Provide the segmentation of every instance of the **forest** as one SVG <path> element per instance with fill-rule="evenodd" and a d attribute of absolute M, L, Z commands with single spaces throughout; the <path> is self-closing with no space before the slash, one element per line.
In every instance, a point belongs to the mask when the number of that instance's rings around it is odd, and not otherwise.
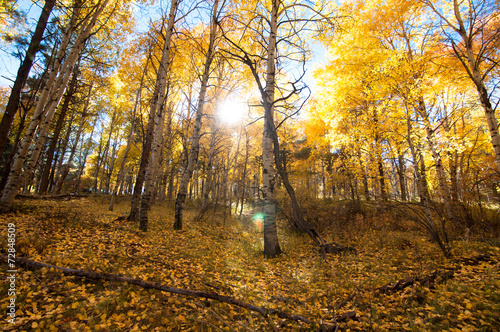
<path fill-rule="evenodd" d="M 500 2 L 496 0 L 314 0 L 169 0 L 1 0 L 0 55 L 4 66 L 0 88 L 0 251 L 2 274 L 0 283 L 1 331 L 500 331 L 500 137 L 496 112 L 500 103 Z"/>

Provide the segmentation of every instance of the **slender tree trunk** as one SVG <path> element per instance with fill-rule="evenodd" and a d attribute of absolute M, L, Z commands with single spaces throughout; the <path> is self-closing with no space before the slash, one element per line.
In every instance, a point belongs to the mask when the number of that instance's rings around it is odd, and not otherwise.
<path fill-rule="evenodd" d="M 57 183 L 62 173 L 64 162 L 65 157 L 69 142 L 72 130 L 72 125 L 74 118 L 75 114 L 73 113 L 67 125 L 66 132 L 64 137 L 60 145 L 60 147 L 59 152 L 60 150 L 58 162 L 54 163 L 58 166 L 55 166 L 54 173 L 55 183 Z M 54 186 L 51 191 L 54 192 L 56 191 L 56 186 Z"/>
<path fill-rule="evenodd" d="M 74 191 L 76 193 L 78 193 L 80 189 L 81 179 L 86 162 L 87 157 L 91 150 L 91 144 L 93 135 L 95 130 L 94 130 L 98 119 L 97 115 L 96 117 L 91 128 L 92 128 L 90 135 L 87 141 L 87 147 L 84 154 L 82 159 L 80 161 L 79 169 L 77 178 L 77 182 L 75 186 Z M 82 143 L 81 149 L 84 149 L 83 142 Z"/>
<path fill-rule="evenodd" d="M 15 142 L 11 152 L 5 164 L 0 182 L 0 192 L 2 192 L 5 187 L 11 168 L 15 155 L 19 145 L 21 136 L 23 132 L 23 130 L 25 126 L 25 122 L 28 112 L 29 111 L 25 110 L 23 115 L 20 118 L 19 127 L 17 132 L 14 143 Z"/>
<path fill-rule="evenodd" d="M 142 74 L 140 84 L 137 92 L 130 126 L 130 130 L 127 137 L 127 143 L 124 154 L 122 163 L 120 169 L 118 173 L 116 182 L 117 184 L 114 189 L 110 199 L 110 204 L 108 210 L 113 212 L 115 200 L 118 193 L 118 184 L 123 183 L 123 179 L 125 174 L 125 166 L 127 161 L 128 155 L 132 146 L 132 140 L 134 135 L 136 115 L 140 100 L 144 82 L 144 78 L 146 74 L 148 66 L 149 60 L 149 56 Z"/>
<path fill-rule="evenodd" d="M 441 156 L 436 146 L 435 139 L 434 131 L 431 127 L 431 125 L 425 104 L 422 98 L 418 105 L 418 111 L 424 122 L 425 130 L 426 128 L 427 141 L 433 157 L 435 165 L 436 172 L 438 180 L 438 186 L 440 195 L 444 205 L 445 210 L 447 217 L 450 221 L 455 222 L 456 220 L 456 215 L 454 211 L 451 203 L 449 187 L 447 183 L 444 169 Z"/>
<path fill-rule="evenodd" d="M 139 216 L 140 222 L 139 229 L 146 232 L 148 228 L 148 214 L 151 200 L 151 196 L 154 189 L 154 180 L 156 175 L 157 163 L 160 153 L 161 146 L 159 146 L 162 139 L 164 118 L 166 106 L 165 101 L 167 97 L 168 77 L 168 67 L 171 56 L 171 40 L 174 28 L 175 16 L 179 2 L 176 0 L 172 0 L 168 20 L 165 42 L 163 49 L 162 56 L 158 70 L 154 94 L 151 104 L 150 117 L 155 116 L 149 120 L 154 121 L 151 135 L 148 130 L 148 136 L 151 141 L 148 147 L 143 147 L 143 155 L 146 151 L 149 158 L 145 163 L 146 167 L 144 171 L 144 175 L 145 185 L 144 192 L 140 202 L 140 212 Z M 135 211 L 131 211 L 130 219 L 133 213 L 137 216 L 137 206 Z M 150 153 L 154 141 L 155 145 L 155 149 Z M 139 172 L 138 177 L 142 175 Z M 150 123 L 147 124 L 149 129 Z M 135 189 L 133 194 L 136 195 Z"/>
<path fill-rule="evenodd" d="M 65 99 L 62 105 L 60 114 L 58 118 L 54 132 L 47 154 L 47 160 L 46 160 L 42 175 L 41 182 L 39 187 L 38 194 L 45 194 L 47 191 L 49 183 L 49 178 L 51 171 L 54 154 L 64 122 L 69 105 L 72 98 L 76 90 L 77 82 L 77 75 L 74 75 L 72 79 L 68 90 L 65 96 Z"/>
<path fill-rule="evenodd" d="M 199 151 L 199 144 L 202 120 L 204 110 L 205 98 L 212 63 L 215 52 L 215 39 L 217 31 L 218 0 L 215 0 L 213 7 L 211 24 L 210 29 L 210 39 L 206 57 L 205 63 L 197 105 L 195 122 L 193 132 L 191 139 L 191 145 L 186 167 L 182 174 L 175 205 L 174 229 L 181 230 L 183 226 L 183 210 L 189 182 L 191 178 L 197 162 Z"/>
<path fill-rule="evenodd" d="M 46 0 L 30 43 L 24 59 L 18 70 L 16 78 L 4 113 L 0 125 L 0 155 L 2 154 L 5 148 L 10 130 L 16 113 L 19 107 L 21 92 L 25 84 L 39 48 L 50 14 L 57 0 Z"/>
<path fill-rule="evenodd" d="M 398 164 L 397 171 L 399 180 L 400 188 L 400 197 L 402 201 L 407 201 L 408 199 L 407 191 L 406 187 L 405 178 L 405 162 L 404 157 L 402 154 L 398 153 Z"/>
<path fill-rule="evenodd" d="M 241 216 L 243 211 L 245 199 L 246 189 L 246 184 L 247 172 L 249 156 L 249 138 L 245 128 L 245 160 L 244 164 L 243 171 L 240 182 L 240 199 L 241 203 L 239 215 L 239 219 Z"/>
<path fill-rule="evenodd" d="M 366 201 L 370 201 L 370 193 L 369 188 L 368 177 L 366 173 L 367 172 L 363 162 L 362 157 L 361 151 L 358 144 L 357 151 L 357 157 L 360 168 L 362 172 L 362 180 L 363 184 L 364 196 Z"/>
<path fill-rule="evenodd" d="M 201 216 L 205 212 L 208 207 L 209 200 L 209 196 L 213 186 L 213 172 L 212 168 L 213 160 L 215 153 L 216 138 L 217 130 L 215 122 L 212 128 L 210 144 L 209 148 L 208 159 L 206 169 L 206 177 L 204 185 L 202 191 L 202 203 L 199 214 Z"/>
<path fill-rule="evenodd" d="M 154 188 L 155 180 L 158 169 L 159 160 L 163 146 L 162 142 L 163 128 L 165 120 L 165 112 L 168 107 L 161 107 L 158 111 L 155 120 L 155 125 L 153 142 L 153 146 L 145 178 L 144 194 L 142 196 L 140 212 L 140 230 L 146 232 L 148 228 L 148 214 L 152 200 L 152 196 L 154 192 Z M 173 111 L 169 105 L 169 112 Z"/>
<path fill-rule="evenodd" d="M 263 166 L 262 173 L 263 183 L 262 187 L 263 199 L 264 229 L 264 255 L 268 257 L 275 257 L 281 255 L 281 250 L 277 234 L 276 215 L 276 207 L 274 191 L 274 179 L 275 175 L 274 164 L 274 158 L 277 154 L 273 152 L 273 133 L 275 133 L 274 120 L 275 80 L 276 73 L 275 64 L 277 37 L 277 26 L 279 6 L 281 2 L 278 0 L 272 0 L 269 37 L 267 55 L 266 81 L 265 94 L 263 97 L 264 111 L 264 123 L 262 143 L 262 160 Z"/>
<path fill-rule="evenodd" d="M 454 29 L 461 35 L 464 45 L 467 62 L 463 61 L 455 43 L 453 43 L 453 49 L 461 61 L 476 87 L 479 99 L 483 108 L 490 135 L 492 145 L 494 150 L 496 163 L 497 163 L 497 171 L 500 172 L 500 136 L 498 128 L 498 123 L 496 119 L 495 112 L 492 106 L 489 94 L 485 84 L 485 75 L 481 72 L 480 65 L 476 59 L 474 42 L 475 38 L 473 34 L 472 22 L 470 29 L 466 27 L 460 12 L 460 4 L 457 0 L 453 0 L 454 13 L 457 21 L 458 27 Z M 470 15 L 474 15 L 472 9 Z"/>
<path fill-rule="evenodd" d="M 87 98 L 84 107 L 81 117 L 77 133 L 69 156 L 67 162 L 63 168 L 60 176 L 59 177 L 55 187 L 56 187 L 55 192 L 56 194 L 60 194 L 63 184 L 69 172 L 71 164 L 75 154 L 78 143 L 84 128 L 86 118 L 88 114 L 88 111 L 90 99 L 90 90 L 89 93 L 89 98 Z"/>
<path fill-rule="evenodd" d="M 155 118 L 158 110 L 164 106 L 167 82 L 167 73 L 171 50 L 171 41 L 175 20 L 176 13 L 180 0 L 172 0 L 169 15 L 165 41 L 159 66 L 156 79 L 155 87 L 151 102 L 146 137 L 143 145 L 140 164 L 134 187 L 134 190 L 131 202 L 131 210 L 127 220 L 134 221 L 139 221 L 140 215 L 141 197 L 145 178 L 151 153 L 153 137 L 154 137 Z"/>

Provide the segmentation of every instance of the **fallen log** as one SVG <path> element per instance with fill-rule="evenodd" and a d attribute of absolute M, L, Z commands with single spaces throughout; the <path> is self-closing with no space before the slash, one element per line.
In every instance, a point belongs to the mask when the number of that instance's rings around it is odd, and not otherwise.
<path fill-rule="evenodd" d="M 16 198 L 25 199 L 42 200 L 57 199 L 62 199 L 69 200 L 73 198 L 87 198 L 91 196 L 89 194 L 85 195 L 70 193 L 68 194 L 47 195 L 40 195 L 22 194 L 18 194 L 17 193 Z"/>
<path fill-rule="evenodd" d="M 352 293 L 345 299 L 336 305 L 334 308 L 337 311 L 343 307 L 356 296 L 356 293 Z"/>
<path fill-rule="evenodd" d="M 271 314 L 276 315 L 280 318 L 295 321 L 300 321 L 307 324 L 316 325 L 320 330 L 326 327 L 331 328 L 332 324 L 336 326 L 336 323 L 326 322 L 317 322 L 299 315 L 293 315 L 279 310 L 256 306 L 239 300 L 232 297 L 209 292 L 199 291 L 169 287 L 158 283 L 145 281 L 140 279 L 136 279 L 108 273 L 101 273 L 79 269 L 66 268 L 34 261 L 27 258 L 17 257 L 15 260 L 16 264 L 28 268 L 53 268 L 61 271 L 66 275 L 81 277 L 94 280 L 102 280 L 127 283 L 139 286 L 148 289 L 156 289 L 165 292 L 193 297 L 197 297 L 214 300 L 243 308 L 257 313 L 268 319 Z M 0 257 L 3 261 L 7 261 L 7 257 L 1 254 Z"/>
<path fill-rule="evenodd" d="M 412 276 L 399 280 L 393 284 L 387 284 L 376 289 L 379 293 L 392 293 L 404 290 L 406 288 L 418 282 L 422 285 L 430 289 L 434 289 L 436 280 L 440 276 L 442 281 L 445 281 L 449 279 L 453 278 L 454 274 L 453 270 L 449 270 L 442 273 L 438 273 L 437 271 L 425 276 Z"/>
<path fill-rule="evenodd" d="M 325 251 L 323 252 L 327 253 L 340 254 L 349 252 L 352 253 L 357 253 L 357 251 L 354 247 L 345 246 L 335 243 L 330 243 L 323 245 L 319 252 Z"/>

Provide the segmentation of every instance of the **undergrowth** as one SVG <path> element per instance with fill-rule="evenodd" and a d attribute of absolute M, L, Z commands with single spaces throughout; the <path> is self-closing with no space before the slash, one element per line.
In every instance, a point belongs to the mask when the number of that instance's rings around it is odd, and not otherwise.
<path fill-rule="evenodd" d="M 226 219 L 217 214 L 197 223 L 193 221 L 197 211 L 185 211 L 185 230 L 173 231 L 173 208 L 159 204 L 150 212 L 150 230 L 143 234 L 135 223 L 116 219 L 127 214 L 129 203 L 125 201 L 117 204 L 114 212 L 107 211 L 107 201 L 99 197 L 68 201 L 20 201 L 16 212 L 0 216 L 5 235 L 0 238 L 0 250 L 3 255 L 7 252 L 6 224 L 16 223 L 16 255 L 57 266 L 111 273 L 158 283 L 168 286 L 224 294 L 249 303 L 303 316 L 315 321 L 332 321 L 347 311 L 355 311 L 355 318 L 340 323 L 340 331 L 494 331 L 500 329 L 500 274 L 499 270 L 500 250 L 495 244 L 460 238 L 453 243 L 453 256 L 447 260 L 425 234 L 403 220 L 395 220 L 390 214 L 358 215 L 350 220 L 319 220 L 332 227 L 323 227 L 325 239 L 358 248 L 358 253 L 327 257 L 326 262 L 308 237 L 291 232 L 283 220 L 279 228 L 279 236 L 284 254 L 274 260 L 262 257 L 263 243 L 261 230 L 248 220 Z M 46 268 L 31 270 L 19 268 L 16 281 L 16 317 L 14 325 L 7 323 L 8 285 L 6 277 L 7 265 L 3 261 L 0 285 L 3 331 L 270 331 L 270 322 L 253 312 L 202 298 L 190 298 L 122 283 L 96 281 L 63 275 L 60 271 Z M 438 277 L 432 286 L 417 283 L 395 292 L 381 292 L 382 287 L 412 276 L 444 275 L 448 270 L 453 272 L 453 278 Z M 275 328 L 285 331 L 314 331 L 318 327 L 270 316 Z M 474 261 L 479 254 L 488 259 Z"/>

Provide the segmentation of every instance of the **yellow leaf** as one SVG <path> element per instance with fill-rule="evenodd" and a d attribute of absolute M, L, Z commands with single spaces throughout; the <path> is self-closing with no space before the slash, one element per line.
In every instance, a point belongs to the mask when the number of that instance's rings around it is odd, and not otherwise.
<path fill-rule="evenodd" d="M 466 308 L 470 310 L 471 308 L 472 310 L 472 304 L 471 303 L 467 303 L 466 306 Z"/>
<path fill-rule="evenodd" d="M 76 302 L 74 302 L 71 307 L 72 309 L 76 309 L 78 307 L 78 303 Z"/>
<path fill-rule="evenodd" d="M 37 322 L 33 322 L 31 326 L 33 328 L 37 328 L 38 327 L 38 323 Z"/>

